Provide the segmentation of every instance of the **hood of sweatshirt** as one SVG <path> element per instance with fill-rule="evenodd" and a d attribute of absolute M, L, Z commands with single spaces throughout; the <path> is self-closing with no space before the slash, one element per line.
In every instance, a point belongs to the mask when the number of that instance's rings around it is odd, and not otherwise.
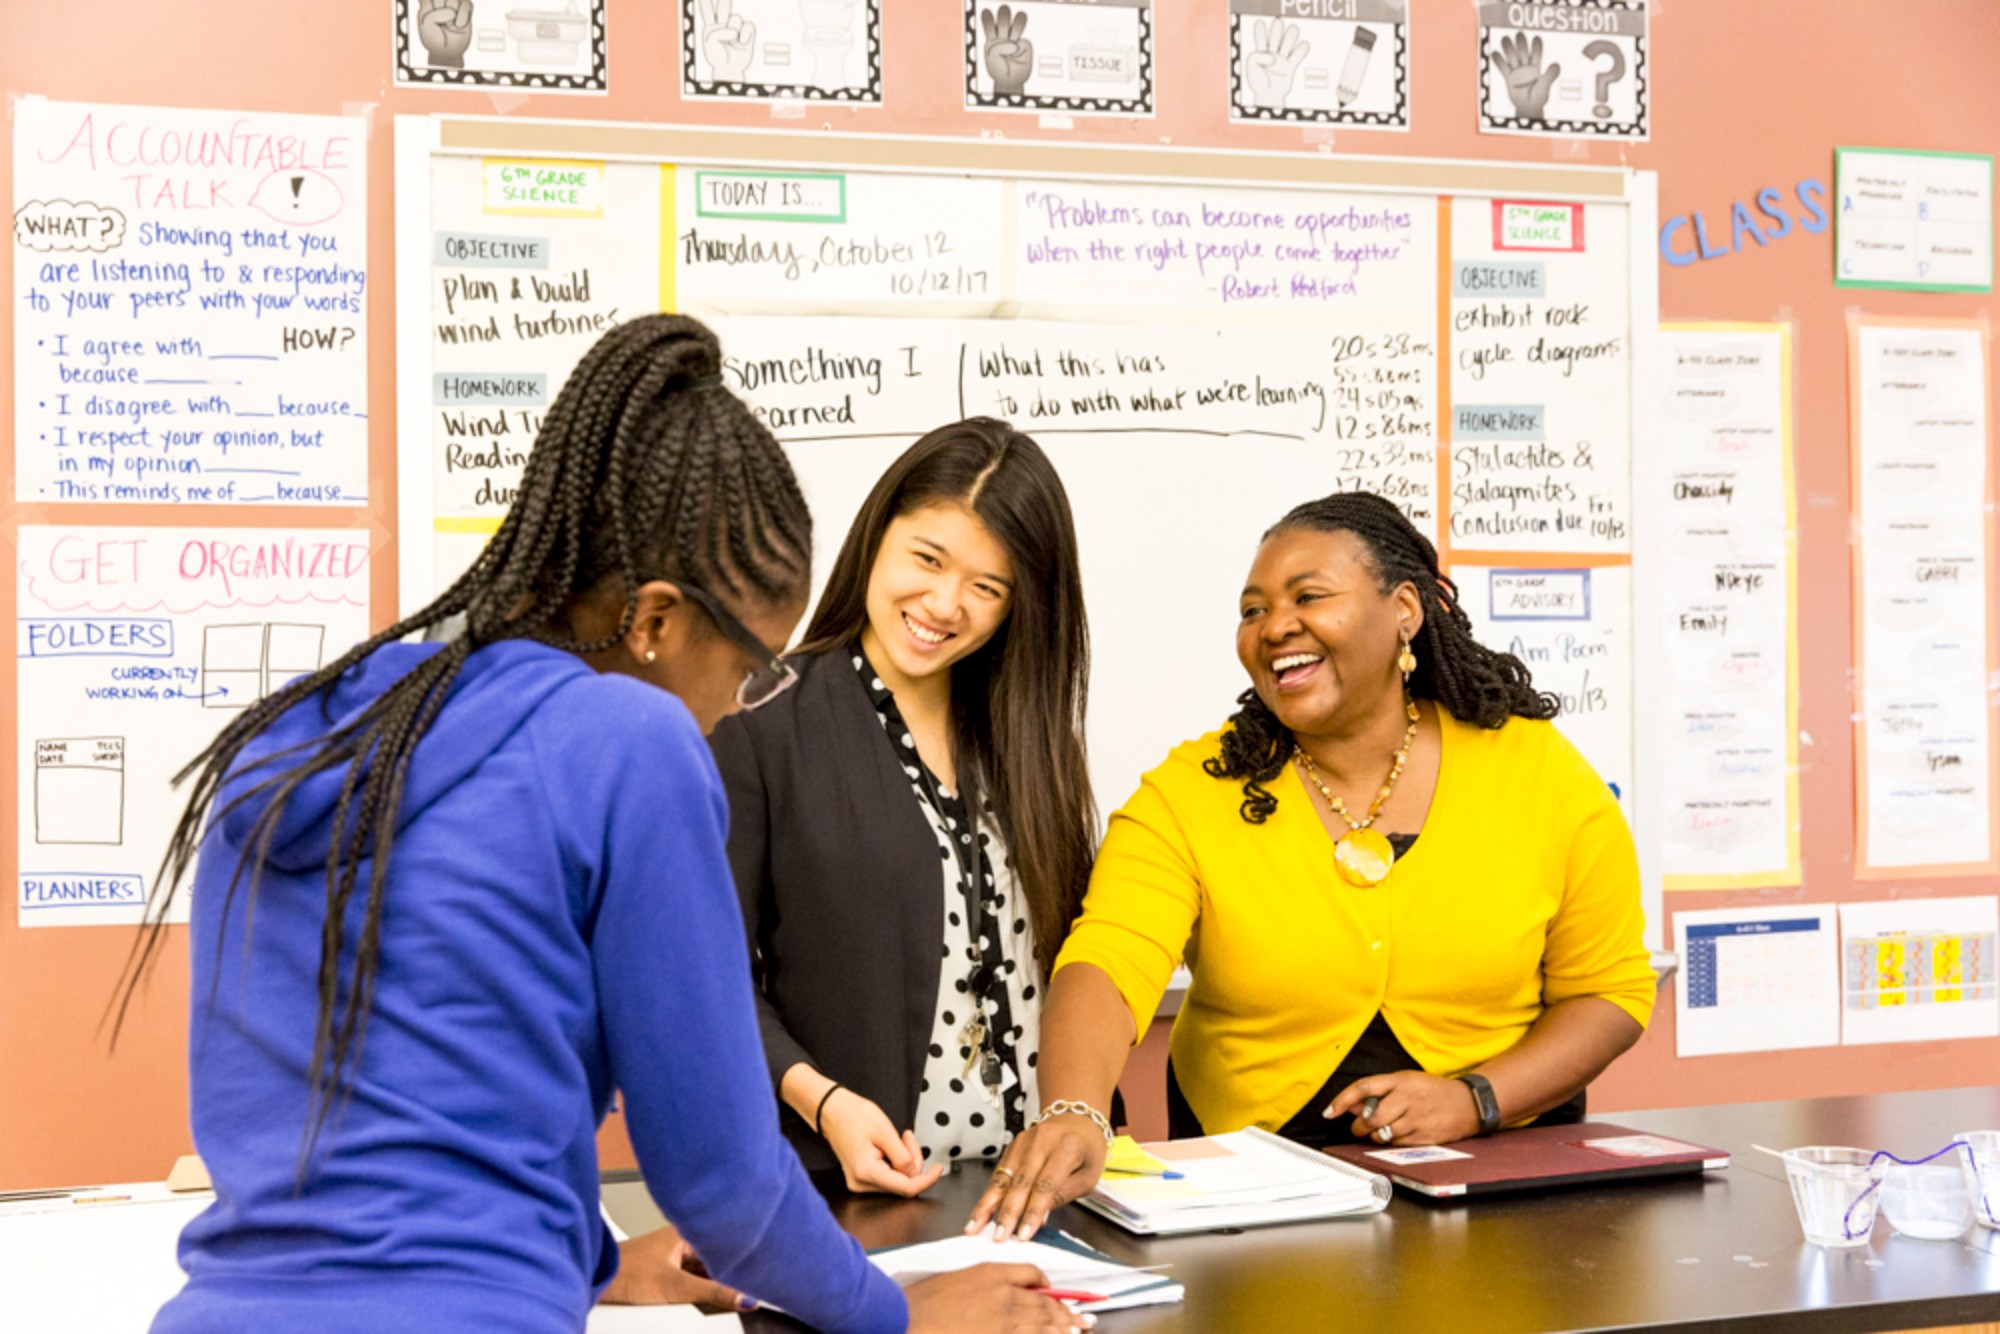
<path fill-rule="evenodd" d="M 565 685 L 595 674 L 572 653 L 530 641 L 506 640 L 476 649 L 468 658 L 411 759 L 397 813 L 398 829 L 466 778 L 512 737 L 543 700 Z M 229 810 L 230 803 L 250 787 L 304 759 L 309 749 L 264 765 L 259 762 L 295 747 L 306 746 L 355 718 L 426 659 L 440 651 L 443 645 L 392 643 L 383 646 L 341 676 L 329 691 L 299 703 L 275 720 L 240 756 L 216 803 L 220 832 L 234 847 L 244 848 L 267 799 L 261 796 Z M 268 863 L 280 871 L 299 872 L 325 866 L 331 845 L 334 815 L 348 771 L 345 763 L 314 775 L 286 799 L 269 850 Z"/>

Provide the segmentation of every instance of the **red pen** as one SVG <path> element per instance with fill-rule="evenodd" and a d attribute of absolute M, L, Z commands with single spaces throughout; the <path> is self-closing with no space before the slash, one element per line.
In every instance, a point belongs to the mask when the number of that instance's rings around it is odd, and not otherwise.
<path fill-rule="evenodd" d="M 1087 1303 L 1103 1302 L 1109 1299 L 1107 1295 L 1075 1290 L 1047 1287 L 1030 1289 L 1032 1291 L 1059 1301 L 1071 1301 Z"/>

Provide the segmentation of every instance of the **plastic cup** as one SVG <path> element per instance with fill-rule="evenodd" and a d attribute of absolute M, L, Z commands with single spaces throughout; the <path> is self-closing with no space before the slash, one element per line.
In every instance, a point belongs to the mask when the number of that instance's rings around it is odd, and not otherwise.
<path fill-rule="evenodd" d="M 1926 1240 L 1949 1240 L 1962 1236 L 1972 1222 L 1973 1198 L 1963 1163 L 1964 1151 L 1955 1149 L 1952 1156 L 1962 1161 L 1956 1162 L 1943 1159 L 1919 1165 L 1889 1164 L 1882 1178 L 1880 1211 L 1899 1235 Z"/>
<path fill-rule="evenodd" d="M 2000 1229 L 2000 1131 L 1962 1132 L 1953 1138 L 1968 1147 L 1958 1154 L 1972 1199 L 1974 1220 L 1988 1229 Z"/>
<path fill-rule="evenodd" d="M 1871 1151 L 1846 1147 L 1813 1146 L 1789 1150 L 1783 1155 L 1788 1179 L 1806 1241 L 1829 1248 L 1866 1245 L 1872 1232 L 1879 1192 L 1871 1188 L 1880 1180 L 1881 1170 L 1870 1166 Z"/>

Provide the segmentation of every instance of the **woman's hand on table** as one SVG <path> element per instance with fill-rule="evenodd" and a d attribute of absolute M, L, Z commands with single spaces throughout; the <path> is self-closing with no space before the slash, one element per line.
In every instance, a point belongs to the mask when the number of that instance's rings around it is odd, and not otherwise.
<path fill-rule="evenodd" d="M 983 1264 L 926 1279 L 904 1289 L 910 1312 L 909 1334 L 982 1334 L 986 1331 L 1005 1331 L 1009 1334 L 1064 1334 L 1093 1327 L 1097 1321 L 1093 1315 L 1081 1314 L 1032 1289 L 1049 1286 L 1045 1274 L 1033 1265 Z"/>
<path fill-rule="evenodd" d="M 938 1182 L 946 1167 L 941 1163 L 926 1170 L 913 1130 L 898 1133 L 893 1123 L 876 1103 L 843 1086 L 826 1101 L 821 1114 L 821 1132 L 841 1164 L 847 1188 L 855 1192 L 881 1192 L 912 1199 Z"/>
<path fill-rule="evenodd" d="M 1362 1078 L 1345 1087 L 1322 1113 L 1330 1120 L 1353 1113 L 1352 1134 L 1381 1143 L 1414 1146 L 1446 1143 L 1477 1136 L 1482 1125 L 1471 1090 L 1461 1082 L 1415 1070 Z M 1376 1099 L 1372 1112 L 1364 1116 L 1366 1101 Z M 1386 1139 L 1378 1133 L 1385 1126 L 1392 1132 Z"/>
<path fill-rule="evenodd" d="M 1054 1209 L 1084 1195 L 1096 1185 L 1102 1173 L 1108 1148 L 1102 1132 L 1091 1120 L 1077 1113 L 1064 1113 L 1032 1126 L 1016 1136 L 995 1168 L 991 1182 L 976 1205 L 965 1230 L 973 1235 L 992 1222 L 999 1238 L 1014 1236 L 1031 1240 Z"/>
<path fill-rule="evenodd" d="M 736 1291 L 708 1278 L 688 1243 L 671 1224 L 621 1243 L 619 1271 L 598 1300 L 605 1304 L 655 1305 L 696 1303 L 728 1310 L 746 1310 L 755 1305 Z"/>

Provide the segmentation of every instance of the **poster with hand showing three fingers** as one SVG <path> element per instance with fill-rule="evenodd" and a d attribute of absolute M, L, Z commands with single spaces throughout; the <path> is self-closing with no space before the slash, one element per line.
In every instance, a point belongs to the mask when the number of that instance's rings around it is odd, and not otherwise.
<path fill-rule="evenodd" d="M 1269 121 L 1408 130 L 1409 49 L 1407 0 L 1231 0 L 1231 120 L 1239 122 Z"/>
<path fill-rule="evenodd" d="M 882 57 L 880 0 L 680 0 L 683 96 L 691 99 L 753 101 L 812 100 L 876 106 L 882 103 Z"/>
<path fill-rule="evenodd" d="M 1484 0 L 1479 6 L 1480 44 L 1480 129 L 1482 133 L 1647 140 L 1651 73 L 1647 60 L 1647 0 Z"/>
<path fill-rule="evenodd" d="M 445 0 L 395 0 L 395 85 L 402 87 L 445 86 L 514 87 L 525 91 L 600 93 L 607 92 L 607 57 L 606 0 Z"/>
<path fill-rule="evenodd" d="M 1152 0 L 965 0 L 965 104 L 968 109 L 1151 116 L 1154 110 Z"/>

